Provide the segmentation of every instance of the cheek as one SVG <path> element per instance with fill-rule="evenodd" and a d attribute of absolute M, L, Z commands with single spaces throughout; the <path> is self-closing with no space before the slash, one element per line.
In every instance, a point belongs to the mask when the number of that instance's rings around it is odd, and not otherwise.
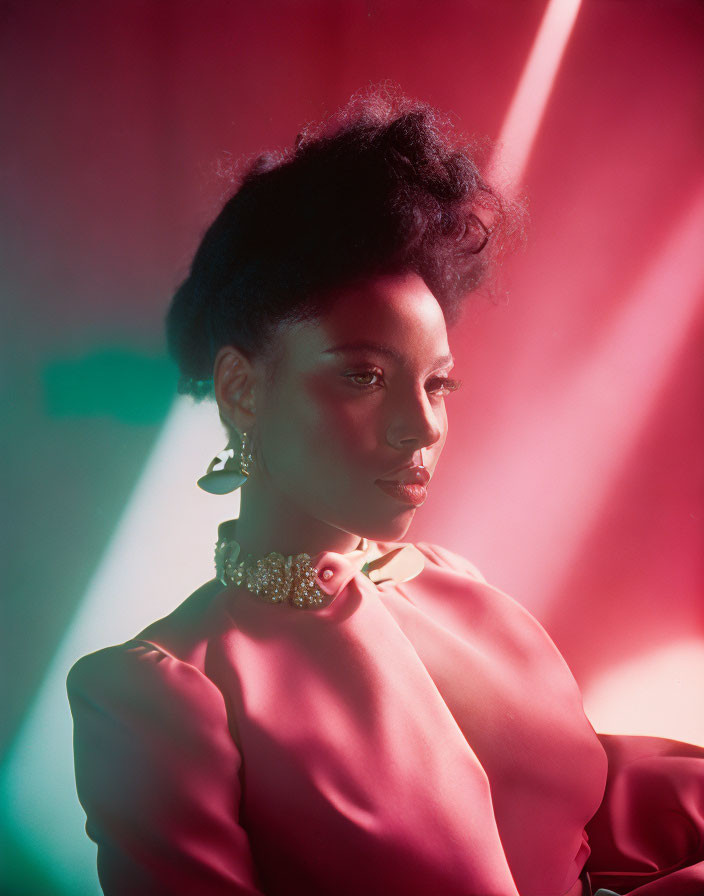
<path fill-rule="evenodd" d="M 312 394 L 306 415 L 305 436 L 308 441 L 310 454 L 317 457 L 321 464 L 332 463 L 338 466 L 343 463 L 353 466 L 377 450 L 379 434 L 379 425 L 372 402 L 355 401 L 337 392 L 318 390 Z"/>
<path fill-rule="evenodd" d="M 275 406 L 269 407 L 260 425 L 266 463 L 272 474 L 302 476 L 306 479 L 329 479 L 331 475 L 339 483 L 344 479 L 343 470 L 361 464 L 378 450 L 378 435 L 374 412 L 369 403 L 347 399 L 337 390 L 326 388 L 314 382 L 296 390 L 280 393 Z"/>

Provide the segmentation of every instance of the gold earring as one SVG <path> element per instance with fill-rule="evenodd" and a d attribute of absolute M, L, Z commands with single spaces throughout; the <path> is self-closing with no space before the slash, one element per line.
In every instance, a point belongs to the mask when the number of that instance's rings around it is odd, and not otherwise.
<path fill-rule="evenodd" d="M 247 480 L 254 462 L 248 433 L 243 433 L 239 446 L 233 444 L 234 436 L 228 443 L 226 447 L 214 457 L 207 469 L 206 473 L 197 481 L 197 485 L 202 489 L 212 494 L 225 494 L 230 493 L 241 487 Z"/>

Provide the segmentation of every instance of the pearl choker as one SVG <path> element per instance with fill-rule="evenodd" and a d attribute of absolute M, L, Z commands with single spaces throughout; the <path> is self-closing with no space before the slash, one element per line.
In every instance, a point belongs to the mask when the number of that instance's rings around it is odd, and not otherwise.
<path fill-rule="evenodd" d="M 319 570 L 311 565 L 311 556 L 306 553 L 285 556 L 278 552 L 271 552 L 256 560 L 250 553 L 240 561 L 241 546 L 229 533 L 233 527 L 221 523 L 215 549 L 215 566 L 218 579 L 225 585 L 245 586 L 248 590 L 265 600 L 275 603 L 286 602 L 296 607 L 305 608 L 320 606 L 329 599 L 315 581 Z M 367 551 L 368 540 L 363 537 L 357 550 Z"/>

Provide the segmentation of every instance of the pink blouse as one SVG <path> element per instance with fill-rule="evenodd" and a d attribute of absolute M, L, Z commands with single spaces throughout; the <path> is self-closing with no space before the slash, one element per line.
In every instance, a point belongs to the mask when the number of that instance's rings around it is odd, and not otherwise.
<path fill-rule="evenodd" d="M 87 817 L 86 834 L 98 844 L 98 874 L 105 894 L 161 894 L 305 896 L 558 896 L 581 893 L 580 873 L 590 871 L 591 884 L 646 896 L 704 895 L 704 749 L 660 738 L 597 735 L 584 714 L 580 691 L 567 665 L 545 630 L 518 602 L 487 583 L 467 559 L 436 545 L 417 543 L 425 567 L 410 580 L 374 582 L 361 570 L 365 554 L 322 553 L 311 559 L 328 603 L 313 610 L 268 603 L 250 592 L 211 581 L 132 640 L 85 655 L 70 670 L 67 685 L 73 718 L 77 791 Z"/>

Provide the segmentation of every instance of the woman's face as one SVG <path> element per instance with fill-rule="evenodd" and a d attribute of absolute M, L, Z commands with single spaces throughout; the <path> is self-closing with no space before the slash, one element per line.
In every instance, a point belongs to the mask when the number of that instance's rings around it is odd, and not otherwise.
<path fill-rule="evenodd" d="M 281 332 L 281 356 L 274 387 L 255 393 L 259 455 L 269 487 L 277 489 L 306 514 L 345 531 L 380 541 L 400 539 L 405 533 L 417 508 L 381 490 L 376 483 L 408 462 L 423 463 L 431 475 L 438 462 L 447 434 L 445 396 L 449 393 L 444 383 L 453 364 L 442 309 L 422 279 L 414 273 L 379 276 L 335 293 L 334 303 L 321 320 L 287 325 Z"/>

